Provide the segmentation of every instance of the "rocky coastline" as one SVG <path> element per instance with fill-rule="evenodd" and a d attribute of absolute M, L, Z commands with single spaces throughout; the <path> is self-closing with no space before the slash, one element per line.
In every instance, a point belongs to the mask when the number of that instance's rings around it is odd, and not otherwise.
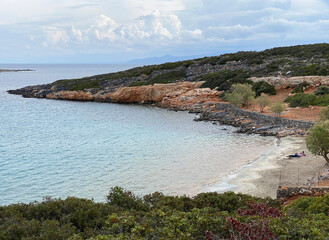
<path fill-rule="evenodd" d="M 82 101 L 89 101 L 115 103 L 138 104 L 151 104 L 158 107 L 176 111 L 186 111 L 199 114 L 195 121 L 209 121 L 216 123 L 238 127 L 237 133 L 254 134 L 259 134 L 265 136 L 271 136 L 282 137 L 290 135 L 305 135 L 307 129 L 311 127 L 315 123 L 287 119 L 239 109 L 228 103 L 223 103 L 219 97 L 219 92 L 208 88 L 199 88 L 203 82 L 186 82 L 181 82 L 166 84 L 159 84 L 131 87 L 122 87 L 113 92 L 102 89 L 100 90 L 93 89 L 88 91 L 53 91 L 53 89 L 49 89 L 50 84 L 35 86 L 31 86 L 8 92 L 14 94 L 18 94 L 27 97 L 43 98 L 59 100 Z"/>

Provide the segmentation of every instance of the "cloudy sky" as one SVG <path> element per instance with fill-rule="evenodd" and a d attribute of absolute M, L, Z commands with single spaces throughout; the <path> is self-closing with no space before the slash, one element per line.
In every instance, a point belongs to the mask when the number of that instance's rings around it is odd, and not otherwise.
<path fill-rule="evenodd" d="M 1 0 L 0 15 L 0 63 L 113 63 L 143 58 L 168 55 L 179 56 L 191 56 L 212 55 L 243 50 L 261 50 L 278 46 L 329 42 L 329 0 L 323 0 L 147 0 Z"/>

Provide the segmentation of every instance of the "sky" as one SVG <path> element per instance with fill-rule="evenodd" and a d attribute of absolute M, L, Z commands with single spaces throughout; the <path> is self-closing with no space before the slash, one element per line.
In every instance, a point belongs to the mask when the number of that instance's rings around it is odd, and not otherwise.
<path fill-rule="evenodd" d="M 118 0 L 1 0 L 0 15 L 0 63 L 120 63 L 135 59 L 166 56 L 208 56 L 241 51 L 262 50 L 274 47 L 329 42 L 329 0 Z"/>

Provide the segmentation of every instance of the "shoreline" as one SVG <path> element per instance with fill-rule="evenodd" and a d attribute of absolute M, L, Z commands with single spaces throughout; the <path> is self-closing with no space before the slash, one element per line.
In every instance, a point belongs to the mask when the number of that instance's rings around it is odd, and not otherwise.
<path fill-rule="evenodd" d="M 278 186 L 305 186 L 312 183 L 317 177 L 319 172 L 329 168 L 328 166 L 322 157 L 313 155 L 307 150 L 304 137 L 289 136 L 282 139 L 273 146 L 272 148 L 265 152 L 248 164 L 243 166 L 233 173 L 229 175 L 216 184 L 208 186 L 201 191 L 215 191 L 220 193 L 230 191 L 248 194 L 258 197 L 267 197 L 276 198 L 276 194 Z M 306 155 L 305 157 L 295 158 L 288 158 L 287 155 L 302 151 L 305 151 Z"/>
<path fill-rule="evenodd" d="M 325 169 L 325 161 L 320 157 L 312 156 L 306 149 L 304 141 L 304 137 L 297 137 L 305 134 L 307 128 L 311 127 L 313 123 L 269 116 L 236 108 L 229 104 L 217 103 L 188 104 L 190 108 L 180 108 L 169 101 L 167 105 L 159 106 L 157 103 L 149 104 L 154 106 L 169 110 L 183 110 L 200 114 L 197 121 L 206 121 L 218 123 L 222 125 L 229 125 L 237 127 L 237 133 L 250 134 L 257 134 L 265 136 L 272 136 L 283 137 L 280 143 L 276 143 L 273 139 L 273 145 L 267 151 L 259 153 L 258 157 L 243 165 L 216 183 L 209 183 L 205 186 L 201 185 L 199 190 L 195 194 L 202 192 L 212 191 L 221 192 L 230 191 L 239 192 L 261 197 L 267 197 L 276 198 L 276 193 L 280 183 L 280 173 L 282 176 L 282 185 L 286 186 L 289 185 L 304 184 L 313 177 L 317 176 L 317 172 Z M 291 160 L 286 158 L 287 155 L 302 151 L 305 151 L 308 156 Z M 79 94 L 78 99 L 76 95 L 67 95 L 66 98 L 50 98 L 60 100 L 81 100 Z M 302 170 L 298 181 L 298 169 Z M 211 109 L 206 110 L 201 108 L 205 106 Z M 295 135 L 295 137 L 284 137 L 288 135 Z M 83 92 L 75 92 L 75 94 L 82 93 Z M 91 99 L 84 99 L 90 102 Z M 215 105 L 212 109 L 210 105 Z M 301 162 L 305 162 L 303 167 Z M 282 169 L 286 170 L 283 173 Z"/>

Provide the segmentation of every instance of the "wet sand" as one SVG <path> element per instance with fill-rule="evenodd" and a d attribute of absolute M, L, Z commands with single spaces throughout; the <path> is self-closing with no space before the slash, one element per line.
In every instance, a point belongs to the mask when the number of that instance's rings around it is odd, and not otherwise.
<path fill-rule="evenodd" d="M 301 186 L 306 184 L 312 180 L 317 178 L 319 172 L 329 168 L 329 164 L 327 164 L 323 157 L 313 155 L 307 150 L 304 137 L 286 137 L 276 142 L 276 146 L 266 152 L 249 164 L 243 167 L 236 172 L 230 175 L 220 183 L 211 186 L 210 190 L 221 192 L 230 191 L 239 192 L 256 196 L 276 198 L 276 192 L 279 185 L 284 186 Z M 302 152 L 304 150 L 307 156 L 296 158 L 287 158 L 288 155 Z"/>

